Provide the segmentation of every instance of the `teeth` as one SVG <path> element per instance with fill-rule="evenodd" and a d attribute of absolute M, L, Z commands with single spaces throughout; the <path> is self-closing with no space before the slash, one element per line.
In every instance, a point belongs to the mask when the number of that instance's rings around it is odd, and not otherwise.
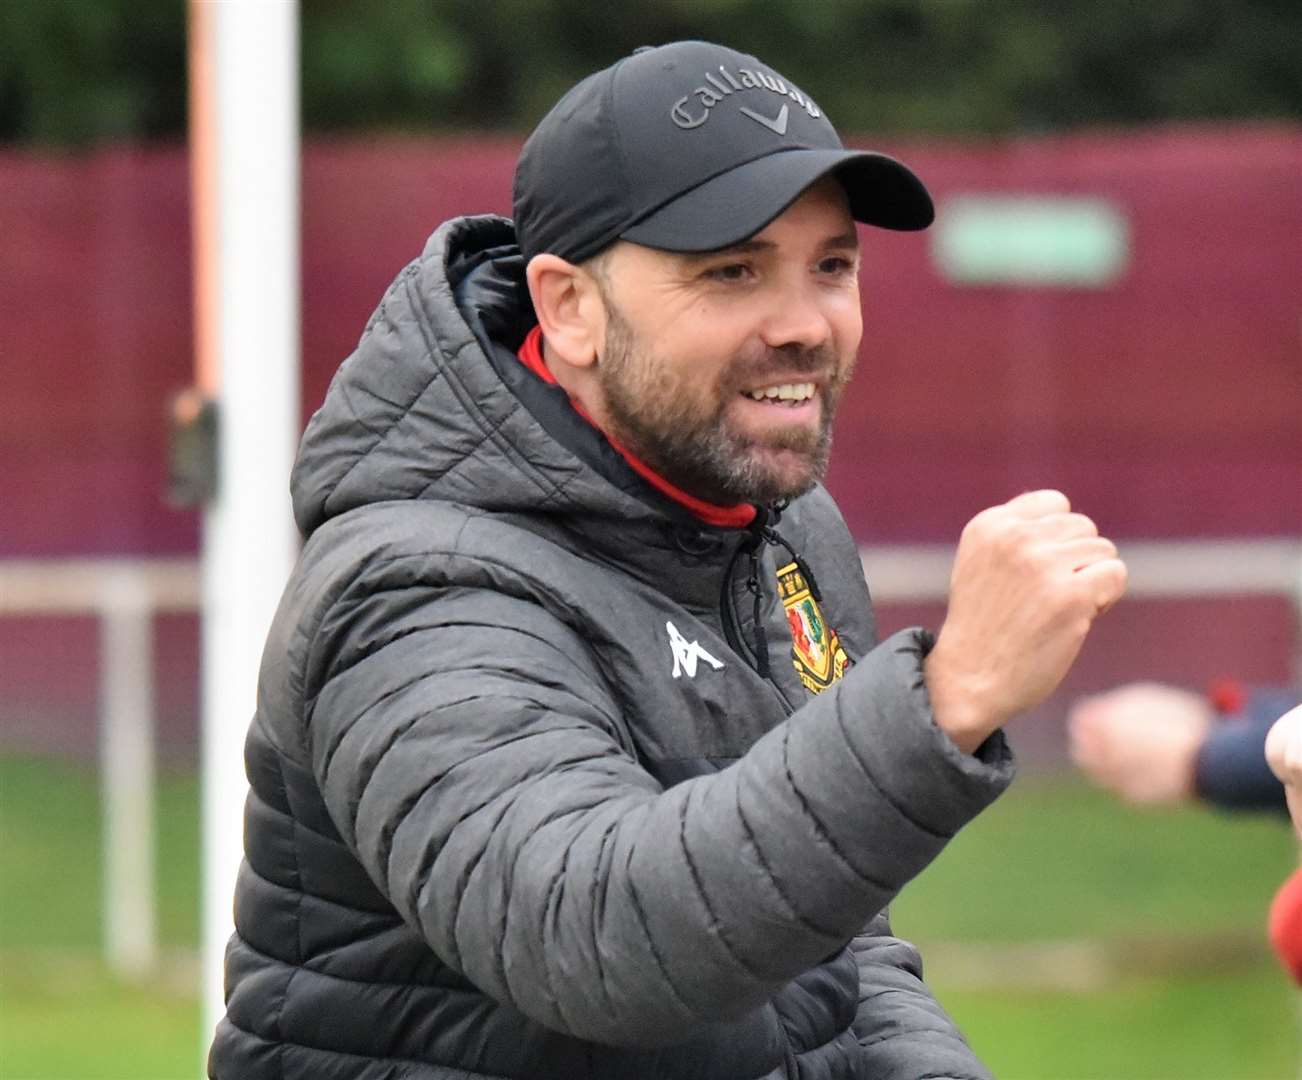
<path fill-rule="evenodd" d="M 782 384 L 749 391 L 746 393 L 753 399 L 759 401 L 768 399 L 777 400 L 803 401 L 813 397 L 815 390 L 814 383 L 806 382 L 794 384 Z"/>

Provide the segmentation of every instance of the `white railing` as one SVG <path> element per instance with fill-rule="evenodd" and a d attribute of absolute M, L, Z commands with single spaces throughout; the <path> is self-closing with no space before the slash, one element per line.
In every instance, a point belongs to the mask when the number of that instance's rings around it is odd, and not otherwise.
<path fill-rule="evenodd" d="M 1127 598 L 1166 598 L 1229 595 L 1284 595 L 1294 597 L 1302 614 L 1302 538 L 1177 541 L 1127 541 L 1118 543 L 1129 572 Z M 880 602 L 921 602 L 945 598 L 953 555 L 952 545 L 909 545 L 905 546 L 869 546 L 861 549 L 861 559 L 875 599 Z"/>
<path fill-rule="evenodd" d="M 99 621 L 99 748 L 103 845 L 103 901 L 104 947 L 108 964 L 117 973 L 134 978 L 154 970 L 158 957 L 155 880 L 153 616 L 157 614 L 199 610 L 198 566 L 194 559 L 0 560 L 0 616 L 93 616 Z"/>
<path fill-rule="evenodd" d="M 105 953 L 111 968 L 125 975 L 141 975 L 153 969 L 158 955 L 154 884 L 154 708 L 152 619 L 156 614 L 199 611 L 199 567 L 194 559 L 0 560 L 0 617 L 68 615 L 97 617 L 100 625 L 100 755 L 103 829 Z M 1284 595 L 1293 599 L 1302 621 L 1302 539 L 1122 543 L 1122 552 L 1130 570 L 1129 598 L 1169 598 L 1222 595 Z M 865 546 L 860 553 L 877 603 L 941 601 L 945 597 L 953 549 L 944 545 Z"/>

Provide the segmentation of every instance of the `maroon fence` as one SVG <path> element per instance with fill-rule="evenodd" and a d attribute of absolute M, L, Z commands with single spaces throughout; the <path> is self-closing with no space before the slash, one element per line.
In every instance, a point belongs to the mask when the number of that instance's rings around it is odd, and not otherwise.
<path fill-rule="evenodd" d="M 947 280 L 928 236 L 865 232 L 864 343 L 859 373 L 843 407 L 829 483 L 863 543 L 950 542 L 973 511 L 1031 486 L 1059 486 L 1115 536 L 1157 538 L 1302 535 L 1302 127 L 1182 129 L 962 143 L 861 143 L 902 156 L 928 182 L 942 210 L 964 194 L 1086 196 L 1106 200 L 1127 224 L 1129 252 L 1117 280 L 1098 287 L 971 285 Z M 164 503 L 167 402 L 191 380 L 188 172 L 184 147 L 109 149 L 81 157 L 0 152 L 0 557 L 191 554 L 197 547 L 197 514 Z M 514 140 L 382 140 L 310 143 L 303 157 L 303 399 L 306 418 L 388 282 L 443 218 L 466 212 L 508 212 Z M 1115 664 L 1096 678 L 1151 673 L 1190 680 L 1227 671 L 1276 682 L 1288 676 L 1293 626 L 1286 602 L 1229 598 L 1186 609 L 1148 604 L 1148 616 L 1116 614 Z M 93 689 L 93 634 L 62 619 L 0 620 L 0 722 L 30 724 L 34 715 L 78 712 Z M 192 620 L 168 619 L 159 659 L 164 710 L 190 715 L 195 657 Z"/>

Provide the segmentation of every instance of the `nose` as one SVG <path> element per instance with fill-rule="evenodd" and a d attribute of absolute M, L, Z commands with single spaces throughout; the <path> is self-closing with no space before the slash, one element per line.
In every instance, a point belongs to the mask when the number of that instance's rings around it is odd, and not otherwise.
<path fill-rule="evenodd" d="M 783 290 L 776 298 L 760 330 L 761 339 L 771 348 L 777 349 L 787 346 L 797 346 L 803 349 L 815 349 L 828 344 L 832 336 L 831 320 L 824 306 L 826 298 L 819 295 L 818 288 L 809 284 L 801 283 Z"/>

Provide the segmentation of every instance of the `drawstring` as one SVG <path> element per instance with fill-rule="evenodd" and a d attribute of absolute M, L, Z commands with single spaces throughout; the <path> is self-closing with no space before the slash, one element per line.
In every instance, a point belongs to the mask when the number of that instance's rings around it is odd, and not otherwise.
<path fill-rule="evenodd" d="M 821 601 L 822 597 L 816 579 L 808 565 L 800 555 L 777 531 L 776 527 L 780 522 L 782 514 L 789 504 L 790 499 L 783 499 L 769 505 L 757 518 L 752 528 L 756 529 L 769 545 L 783 548 L 803 576 L 815 601 Z"/>
<path fill-rule="evenodd" d="M 785 538 L 777 531 L 776 527 L 787 504 L 786 500 L 758 509 L 756 519 L 747 529 L 749 535 L 737 553 L 738 557 L 744 552 L 748 559 L 746 589 L 752 595 L 753 615 L 753 644 L 756 657 L 756 672 L 766 679 L 771 675 L 767 638 L 763 622 L 763 587 L 761 582 L 760 569 L 764 544 L 782 548 L 803 576 L 814 601 L 821 601 L 821 593 L 816 580 L 807 563 Z M 737 561 L 735 557 L 725 578 L 725 591 Z"/>
<path fill-rule="evenodd" d="M 762 609 L 763 592 L 759 576 L 760 552 L 764 538 L 762 532 L 748 546 L 749 569 L 746 586 L 752 595 L 753 603 L 754 646 L 756 655 L 756 670 L 760 676 L 767 679 L 770 675 L 770 668 L 766 633 L 763 626 Z"/>
<path fill-rule="evenodd" d="M 772 546 L 783 548 L 802 575 L 809 588 L 812 597 L 816 602 L 821 602 L 822 596 L 815 577 L 806 562 L 785 539 L 771 527 L 766 526 L 761 529 L 762 539 Z"/>

